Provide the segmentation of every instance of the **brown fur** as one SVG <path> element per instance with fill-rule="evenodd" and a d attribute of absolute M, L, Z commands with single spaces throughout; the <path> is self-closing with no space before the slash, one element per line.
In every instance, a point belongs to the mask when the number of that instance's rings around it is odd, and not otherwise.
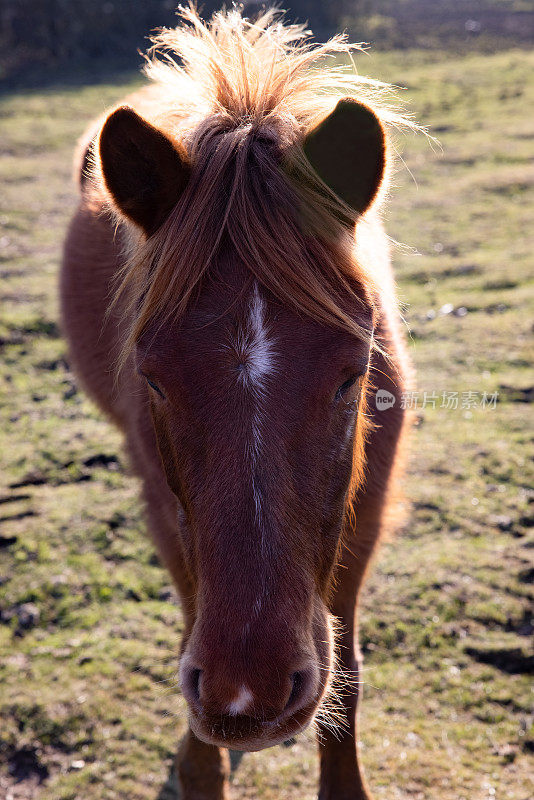
<path fill-rule="evenodd" d="M 124 433 L 134 467 L 142 479 L 150 532 L 182 598 L 186 625 L 181 658 L 181 683 L 190 707 L 190 730 L 176 760 L 185 799 L 220 800 L 227 795 L 228 759 L 224 748 L 257 749 L 288 738 L 311 721 L 331 687 L 334 657 L 344 679 L 337 688 L 336 714 L 339 730 L 331 732 L 332 719 L 320 711 L 321 800 L 368 798 L 358 763 L 356 745 L 357 682 L 359 671 L 356 604 L 363 577 L 383 528 L 405 420 L 399 399 L 410 372 L 401 337 L 386 238 L 376 212 L 386 191 L 390 164 L 389 124 L 404 121 L 383 103 L 386 87 L 324 65 L 324 55 L 350 50 L 340 37 L 321 47 L 309 44 L 298 26 L 279 26 L 272 11 L 250 25 L 234 11 L 216 16 L 208 28 L 190 8 L 183 26 L 158 36 L 159 51 L 179 54 L 185 66 L 155 56 L 147 69 L 155 84 L 127 100 L 130 107 L 96 123 L 102 130 L 93 155 L 92 182 L 82 181 L 82 199 L 67 236 L 61 282 L 63 320 L 74 366 L 85 388 Z M 353 96 L 355 105 L 342 104 L 341 127 L 364 148 L 356 159 L 347 151 L 342 181 L 336 181 L 336 162 L 324 151 L 306 147 L 308 133 L 331 130 L 332 112 L 342 94 Z M 377 414 L 373 393 L 381 387 L 396 395 L 395 407 Z M 81 147 L 80 165 L 86 177 L 94 125 Z M 362 120 L 379 134 L 363 139 L 353 120 Z M 331 614 L 340 621 L 335 647 Z"/>

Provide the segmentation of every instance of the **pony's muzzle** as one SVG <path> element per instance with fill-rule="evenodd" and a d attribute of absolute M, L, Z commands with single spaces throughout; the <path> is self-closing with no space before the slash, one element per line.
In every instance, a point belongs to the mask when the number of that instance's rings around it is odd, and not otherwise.
<path fill-rule="evenodd" d="M 322 695 L 317 664 L 310 658 L 301 661 L 300 669 L 289 672 L 281 679 L 278 672 L 276 686 L 256 685 L 253 674 L 243 679 L 231 675 L 217 676 L 212 669 L 202 668 L 187 652 L 182 658 L 180 669 L 180 686 L 190 709 L 190 723 L 195 734 L 204 741 L 243 750 L 258 750 L 285 740 L 306 726 L 312 717 Z"/>

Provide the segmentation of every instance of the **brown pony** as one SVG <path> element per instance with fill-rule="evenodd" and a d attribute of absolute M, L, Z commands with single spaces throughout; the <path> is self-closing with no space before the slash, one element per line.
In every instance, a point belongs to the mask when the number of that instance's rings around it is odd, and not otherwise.
<path fill-rule="evenodd" d="M 405 419 L 400 400 L 409 368 L 402 341 L 385 237 L 377 210 L 387 190 L 391 150 L 389 127 L 407 123 L 386 105 L 388 88 L 328 62 L 328 58 L 351 51 L 341 36 L 324 45 L 313 45 L 300 27 L 283 24 L 273 11 L 250 23 L 236 11 L 220 13 L 206 26 L 191 7 L 182 11 L 182 25 L 158 34 L 146 70 L 153 82 L 97 123 L 85 137 L 78 164 L 82 196 L 67 237 L 61 281 L 63 322 L 76 372 L 89 394 L 123 431 L 134 468 L 142 480 L 150 532 L 181 596 L 186 624 L 180 657 L 180 684 L 189 707 L 190 728 L 175 761 L 185 800 L 220 800 L 228 795 L 228 749 L 257 750 L 286 740 L 315 720 L 321 745 L 321 800 L 369 798 L 358 763 L 356 724 L 359 665 L 356 605 L 364 574 L 384 524 Z M 390 392 L 387 410 L 376 409 L 376 391 Z"/>

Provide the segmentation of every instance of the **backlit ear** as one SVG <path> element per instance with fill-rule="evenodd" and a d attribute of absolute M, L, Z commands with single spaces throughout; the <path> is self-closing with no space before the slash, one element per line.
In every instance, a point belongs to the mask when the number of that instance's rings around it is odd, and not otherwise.
<path fill-rule="evenodd" d="M 101 131 L 99 139 L 99 152 L 105 184 L 120 212 L 143 229 L 148 236 L 155 232 L 166 218 L 185 187 L 189 176 L 189 168 L 185 154 L 162 133 L 142 118 L 131 108 L 125 106 L 119 108 L 108 117 Z"/>
<path fill-rule="evenodd" d="M 303 145 L 304 151 L 310 163 L 321 179 L 352 209 L 361 214 L 369 207 L 378 192 L 384 174 L 385 164 L 385 137 L 383 128 L 377 117 L 370 109 L 351 98 L 343 98 L 337 104 L 334 110 L 326 118 L 307 134 Z"/>

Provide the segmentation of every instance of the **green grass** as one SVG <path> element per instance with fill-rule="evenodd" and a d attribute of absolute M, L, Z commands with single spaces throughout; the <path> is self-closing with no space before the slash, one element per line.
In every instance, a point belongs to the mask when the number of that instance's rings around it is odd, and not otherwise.
<path fill-rule="evenodd" d="M 401 243 L 393 252 L 421 399 L 424 392 L 500 392 L 496 409 L 419 407 L 405 491 L 412 504 L 406 529 L 384 547 L 364 594 L 362 628 L 366 681 L 360 734 L 363 760 L 377 798 L 421 800 L 527 800 L 532 794 L 527 761 L 534 747 L 528 677 L 533 540 L 529 527 L 533 475 L 529 452 L 533 419 L 527 399 L 531 376 L 534 144 L 534 53 L 505 51 L 493 56 L 410 51 L 360 58 L 360 70 L 408 87 L 404 96 L 417 116 L 440 140 L 442 149 L 432 149 L 422 136 L 398 140 L 407 167 L 398 171 L 388 213 L 390 234 Z M 186 719 L 184 703 L 175 690 L 177 646 L 181 630 L 180 611 L 144 531 L 136 479 L 127 473 L 119 435 L 77 389 L 57 327 L 56 280 L 62 237 L 77 198 L 70 180 L 72 146 L 88 120 L 132 87 L 121 85 L 80 86 L 6 96 L 1 100 L 0 227 L 0 419 L 0 794 L 52 800 L 155 799 L 163 786 Z M 293 746 L 245 755 L 233 776 L 235 798 L 313 798 L 318 770 L 311 732 Z"/>

